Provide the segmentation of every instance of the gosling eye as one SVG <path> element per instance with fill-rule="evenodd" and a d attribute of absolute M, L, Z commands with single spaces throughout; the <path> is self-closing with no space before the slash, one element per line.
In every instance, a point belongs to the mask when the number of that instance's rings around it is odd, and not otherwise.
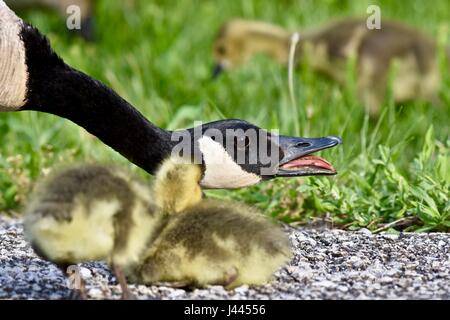
<path fill-rule="evenodd" d="M 216 49 L 217 54 L 222 56 L 226 54 L 227 51 L 226 50 L 225 46 L 221 45 L 219 45 Z"/>

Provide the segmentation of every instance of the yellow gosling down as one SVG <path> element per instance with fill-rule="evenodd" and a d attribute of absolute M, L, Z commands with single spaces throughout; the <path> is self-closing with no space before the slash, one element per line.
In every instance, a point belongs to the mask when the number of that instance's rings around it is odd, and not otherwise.
<path fill-rule="evenodd" d="M 203 287 L 207 285 L 222 285 L 228 288 L 232 288 L 242 284 L 255 285 L 262 285 L 270 280 L 274 272 L 290 260 L 290 251 L 288 238 L 281 228 L 253 208 L 245 205 L 231 202 L 212 200 L 204 200 L 195 206 L 188 208 L 176 215 L 171 216 L 165 228 L 153 243 L 149 245 L 141 263 L 131 275 L 131 279 L 140 283 L 150 284 L 158 282 L 171 282 L 176 286 Z"/>
<path fill-rule="evenodd" d="M 46 178 L 38 185 L 26 210 L 24 224 L 26 236 L 34 249 L 42 258 L 54 262 L 65 272 L 69 265 L 87 261 L 104 260 L 111 265 L 123 290 L 123 298 L 131 298 L 123 273 L 134 264 L 138 263 L 146 244 L 162 223 L 161 218 L 151 196 L 151 191 L 149 187 L 130 175 L 116 168 L 97 165 L 81 165 L 59 171 Z M 77 297 L 85 298 L 83 285 L 77 293 Z"/>
<path fill-rule="evenodd" d="M 315 29 L 300 31 L 300 40 L 297 47 L 295 58 L 296 63 L 308 65 L 314 71 L 324 74 L 337 81 L 342 85 L 346 85 L 349 62 L 355 60 L 356 94 L 373 116 L 379 113 L 385 97 L 391 70 L 393 71 L 392 84 L 393 97 L 396 103 L 415 100 L 437 103 L 441 80 L 438 64 L 437 45 L 433 38 L 417 29 L 398 21 L 382 20 L 381 29 L 367 29 L 366 18 L 344 18 Z M 237 19 L 228 22 L 223 25 L 214 41 L 213 50 L 215 65 L 213 75 L 218 76 L 222 71 L 232 69 L 246 63 L 256 54 L 266 55 L 278 62 L 287 65 L 293 32 L 265 22 Z M 447 49 L 449 62 L 450 62 L 450 49 Z"/>

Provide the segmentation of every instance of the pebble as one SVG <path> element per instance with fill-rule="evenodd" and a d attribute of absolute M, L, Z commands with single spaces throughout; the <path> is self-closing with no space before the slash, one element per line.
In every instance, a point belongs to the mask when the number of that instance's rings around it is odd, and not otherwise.
<path fill-rule="evenodd" d="M 92 288 L 88 290 L 88 292 L 89 296 L 94 299 L 102 299 L 103 297 L 103 291 L 99 288 Z"/>
<path fill-rule="evenodd" d="M 368 236 L 372 236 L 373 235 L 371 231 L 366 228 L 362 228 L 358 230 L 357 233 L 360 233 Z"/>

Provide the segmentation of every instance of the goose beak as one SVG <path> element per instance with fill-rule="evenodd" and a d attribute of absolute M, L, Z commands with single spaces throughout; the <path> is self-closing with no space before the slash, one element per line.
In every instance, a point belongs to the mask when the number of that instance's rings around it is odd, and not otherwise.
<path fill-rule="evenodd" d="M 342 143 L 341 138 L 333 136 L 318 138 L 304 138 L 284 136 L 279 136 L 279 145 L 283 153 L 283 156 L 278 165 L 278 171 L 275 176 L 280 177 L 305 176 L 318 175 L 335 175 L 337 172 L 329 162 L 320 157 L 312 155 L 314 153 L 324 149 L 331 148 Z"/>
<path fill-rule="evenodd" d="M 218 63 L 213 67 L 212 74 L 212 79 L 215 80 L 219 77 L 219 76 L 224 70 L 225 69 L 223 65 L 219 63 Z"/>

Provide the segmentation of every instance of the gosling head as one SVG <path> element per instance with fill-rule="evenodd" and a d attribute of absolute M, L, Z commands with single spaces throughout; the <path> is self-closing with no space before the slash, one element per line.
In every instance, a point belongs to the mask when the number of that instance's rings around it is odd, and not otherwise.
<path fill-rule="evenodd" d="M 207 188 L 238 188 L 253 185 L 265 180 L 277 177 L 289 177 L 319 175 L 333 175 L 337 172 L 325 159 L 311 155 L 315 152 L 341 144 L 341 138 L 331 136 L 320 138 L 307 138 L 276 135 L 245 121 L 232 119 L 216 121 L 189 129 L 172 132 L 172 141 L 174 145 L 172 149 L 172 156 L 181 157 L 191 156 L 191 160 L 202 166 L 202 175 L 200 181 L 201 186 Z"/>
<path fill-rule="evenodd" d="M 235 19 L 224 24 L 220 30 L 213 44 L 213 54 L 215 65 L 213 69 L 213 78 L 215 78 L 224 71 L 236 67 L 245 63 L 254 55 L 260 53 L 266 54 L 278 61 L 282 63 L 287 63 L 290 36 L 289 32 L 279 27 L 267 23 L 256 21 L 250 21 L 239 19 Z"/>
<path fill-rule="evenodd" d="M 202 177 L 202 170 L 201 165 L 189 163 L 178 158 L 167 158 L 162 164 L 157 172 L 153 186 L 155 202 L 156 202 L 157 206 L 167 213 L 171 214 L 180 212 L 199 203 L 202 198 L 202 191 L 199 183 Z"/>

